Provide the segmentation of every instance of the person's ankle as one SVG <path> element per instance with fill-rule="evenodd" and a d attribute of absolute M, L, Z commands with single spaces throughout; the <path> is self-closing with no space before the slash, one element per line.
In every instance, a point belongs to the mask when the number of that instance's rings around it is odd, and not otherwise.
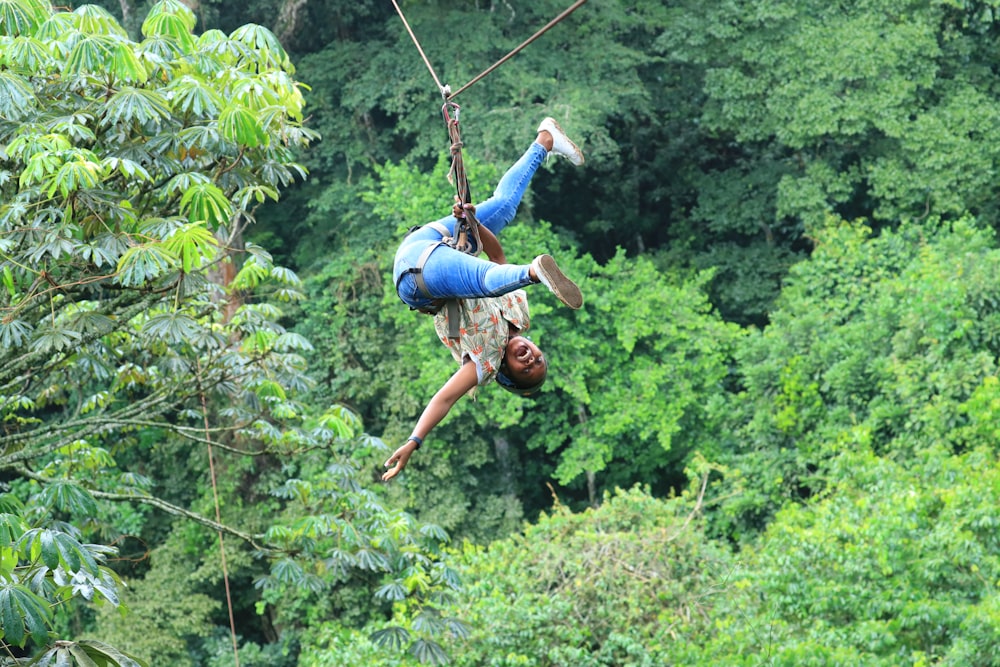
<path fill-rule="evenodd" d="M 554 139 L 550 132 L 546 130 L 539 131 L 535 141 L 544 148 L 548 152 L 552 152 L 554 144 Z"/>

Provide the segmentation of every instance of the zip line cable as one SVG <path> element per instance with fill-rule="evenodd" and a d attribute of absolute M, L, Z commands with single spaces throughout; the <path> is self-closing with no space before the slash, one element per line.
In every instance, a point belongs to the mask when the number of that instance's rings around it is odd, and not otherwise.
<path fill-rule="evenodd" d="M 447 101 L 453 98 L 473 85 L 499 67 L 581 6 L 588 0 L 578 0 L 552 20 L 502 58 L 454 92 L 451 92 L 450 87 L 442 84 L 409 24 L 397 1 L 391 0 L 394 6 L 443 97 Z"/>
<path fill-rule="evenodd" d="M 530 44 L 543 34 L 585 3 L 588 0 L 578 0 L 572 6 L 568 8 L 529 38 L 523 42 L 509 53 L 456 91 L 448 95 L 448 100 L 455 97 L 489 74 Z"/>

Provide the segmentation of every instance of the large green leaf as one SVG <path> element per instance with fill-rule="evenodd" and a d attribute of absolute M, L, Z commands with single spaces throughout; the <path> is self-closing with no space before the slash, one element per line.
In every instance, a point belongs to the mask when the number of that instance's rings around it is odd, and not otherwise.
<path fill-rule="evenodd" d="M 182 52 L 189 53 L 194 50 L 195 41 L 190 28 L 181 16 L 175 14 L 163 13 L 154 14 L 150 13 L 142 24 L 142 34 L 147 37 L 165 37 L 174 41 Z"/>
<path fill-rule="evenodd" d="M 158 243 L 151 243 L 132 247 L 122 255 L 117 267 L 117 281 L 124 286 L 139 286 L 162 275 L 172 268 L 174 264 L 173 260 Z"/>
<path fill-rule="evenodd" d="M 231 39 L 255 51 L 261 59 L 272 67 L 293 73 L 294 69 L 287 54 L 276 36 L 269 29 L 257 24 L 247 24 L 235 30 L 230 35 Z"/>
<path fill-rule="evenodd" d="M 0 547 L 8 548 L 12 548 L 24 533 L 25 527 L 22 520 L 19 516 L 8 511 L 4 511 L 0 513 Z M 14 508 L 5 508 L 9 510 Z"/>
<path fill-rule="evenodd" d="M 232 204 L 223 192 L 216 185 L 206 182 L 193 185 L 187 189 L 181 199 L 180 204 L 181 213 L 187 216 L 190 222 L 206 222 L 211 230 L 228 223 L 233 211 Z"/>
<path fill-rule="evenodd" d="M 94 4 L 84 4 L 76 9 L 73 13 L 78 28 L 87 35 L 107 35 L 127 39 L 127 33 L 114 17 L 104 8 Z"/>
<path fill-rule="evenodd" d="M 117 46 L 116 41 L 106 36 L 86 36 L 76 42 L 67 59 L 64 69 L 64 73 L 73 75 L 90 74 L 104 74 L 109 70 L 113 53 Z"/>
<path fill-rule="evenodd" d="M 10 40 L 4 48 L 3 56 L 12 67 L 30 72 L 45 71 L 54 64 L 54 58 L 44 42 L 33 37 L 19 36 Z"/>
<path fill-rule="evenodd" d="M 66 39 L 69 34 L 74 33 L 80 34 L 76 27 L 73 14 L 66 12 L 55 12 L 50 15 L 42 22 L 34 36 L 36 38 L 50 44 L 57 46 Z"/>
<path fill-rule="evenodd" d="M 195 14 L 189 7 L 178 0 L 159 0 L 150 9 L 146 20 L 157 19 L 163 16 L 168 16 L 176 19 L 180 21 L 184 27 L 185 31 L 190 34 L 194 31 L 197 21 Z M 143 30 L 145 31 L 145 22 Z"/>
<path fill-rule="evenodd" d="M 154 91 L 127 86 L 122 88 L 117 92 L 103 105 L 104 123 L 108 125 L 137 122 L 141 124 L 152 123 L 157 126 L 163 120 L 171 116 L 169 104 L 163 95 Z"/>
<path fill-rule="evenodd" d="M 183 344 L 188 343 L 198 336 L 200 328 L 197 322 L 188 314 L 181 312 L 170 312 L 155 315 L 147 320 L 143 325 L 141 330 L 144 335 L 155 339 L 167 341 L 172 344 Z"/>
<path fill-rule="evenodd" d="M 29 82 L 15 73 L 0 70 L 0 115 L 16 120 L 25 116 L 36 104 L 36 98 Z"/>
<path fill-rule="evenodd" d="M 79 667 L 148 667 L 147 663 L 110 645 L 94 640 L 83 640 L 76 642 L 62 641 L 48 648 L 25 665 L 25 667 Z"/>
<path fill-rule="evenodd" d="M 49 197 L 58 189 L 63 197 L 67 197 L 69 193 L 77 190 L 96 187 L 102 181 L 104 168 L 96 162 L 96 156 L 88 151 L 73 151 L 72 157 L 62 164 L 51 181 L 48 190 Z"/>
<path fill-rule="evenodd" d="M 77 345 L 81 338 L 81 334 L 78 331 L 60 326 L 49 325 L 38 329 L 35 337 L 31 343 L 31 349 L 36 352 L 47 353 L 58 352 L 67 350 Z"/>
<path fill-rule="evenodd" d="M 177 112 L 194 115 L 199 118 L 215 117 L 226 103 L 213 86 L 200 78 L 190 75 L 186 75 L 174 80 L 169 86 L 173 107 Z M 198 127 L 186 129 L 198 129 Z"/>
<path fill-rule="evenodd" d="M 53 507 L 61 511 L 71 513 L 81 517 L 91 517 L 97 514 L 97 506 L 93 496 L 78 484 L 69 481 L 57 480 L 46 485 L 39 496 L 39 500 L 46 506 Z"/>
<path fill-rule="evenodd" d="M 12 36 L 16 35 L 29 34 L 43 21 L 47 18 L 51 11 L 48 5 L 38 0 L 0 0 L 0 34 Z"/>
<path fill-rule="evenodd" d="M 210 262 L 215 259 L 218 251 L 218 241 L 206 228 L 204 222 L 194 222 L 179 228 L 164 241 L 164 246 L 169 252 L 180 260 L 182 270 L 187 273 L 202 266 L 206 262 Z"/>
<path fill-rule="evenodd" d="M 40 646 L 45 644 L 48 638 L 47 626 L 51 618 L 48 605 L 45 600 L 34 593 L 25 586 L 0 580 L 0 638 L 10 644 L 23 647 L 27 640 L 29 633 L 34 642 Z"/>
<path fill-rule="evenodd" d="M 230 104 L 223 111 L 219 118 L 219 125 L 224 137 L 241 145 L 249 147 L 268 145 L 270 138 L 260 123 L 256 115 L 247 108 L 239 104 Z"/>
<path fill-rule="evenodd" d="M 147 81 L 147 73 L 145 67 L 136 54 L 131 42 L 122 41 L 114 45 L 112 52 L 110 73 L 118 80 L 141 84 Z"/>

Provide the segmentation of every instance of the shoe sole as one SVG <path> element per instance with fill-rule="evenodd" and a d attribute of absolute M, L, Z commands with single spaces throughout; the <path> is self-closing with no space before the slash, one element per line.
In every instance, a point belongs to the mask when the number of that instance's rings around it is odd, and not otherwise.
<path fill-rule="evenodd" d="M 543 274 L 555 296 L 566 305 L 572 309 L 582 308 L 583 300 L 582 294 L 578 286 L 561 271 L 552 256 L 544 255 L 539 258 L 535 269 Z"/>

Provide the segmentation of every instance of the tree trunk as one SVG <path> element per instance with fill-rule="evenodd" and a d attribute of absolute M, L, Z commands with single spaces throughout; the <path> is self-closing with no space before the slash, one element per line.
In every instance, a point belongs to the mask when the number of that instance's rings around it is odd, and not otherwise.
<path fill-rule="evenodd" d="M 585 471 L 587 481 L 588 499 L 591 506 L 597 508 L 599 504 L 597 499 L 596 476 L 595 472 L 590 469 Z M 582 428 L 585 435 L 588 429 L 587 425 L 588 417 L 585 406 L 581 404 L 577 405 L 578 418 L 578 422 Z"/>
<path fill-rule="evenodd" d="M 511 459 L 509 443 L 507 439 L 501 435 L 494 437 L 494 446 L 497 465 L 500 472 L 500 490 L 504 496 L 516 499 L 516 489 L 514 465 Z"/>
<path fill-rule="evenodd" d="M 273 32 L 277 37 L 282 45 L 287 49 L 293 43 L 297 31 L 302 20 L 302 16 L 299 11 L 307 4 L 308 0 L 284 0 L 274 24 Z"/>

